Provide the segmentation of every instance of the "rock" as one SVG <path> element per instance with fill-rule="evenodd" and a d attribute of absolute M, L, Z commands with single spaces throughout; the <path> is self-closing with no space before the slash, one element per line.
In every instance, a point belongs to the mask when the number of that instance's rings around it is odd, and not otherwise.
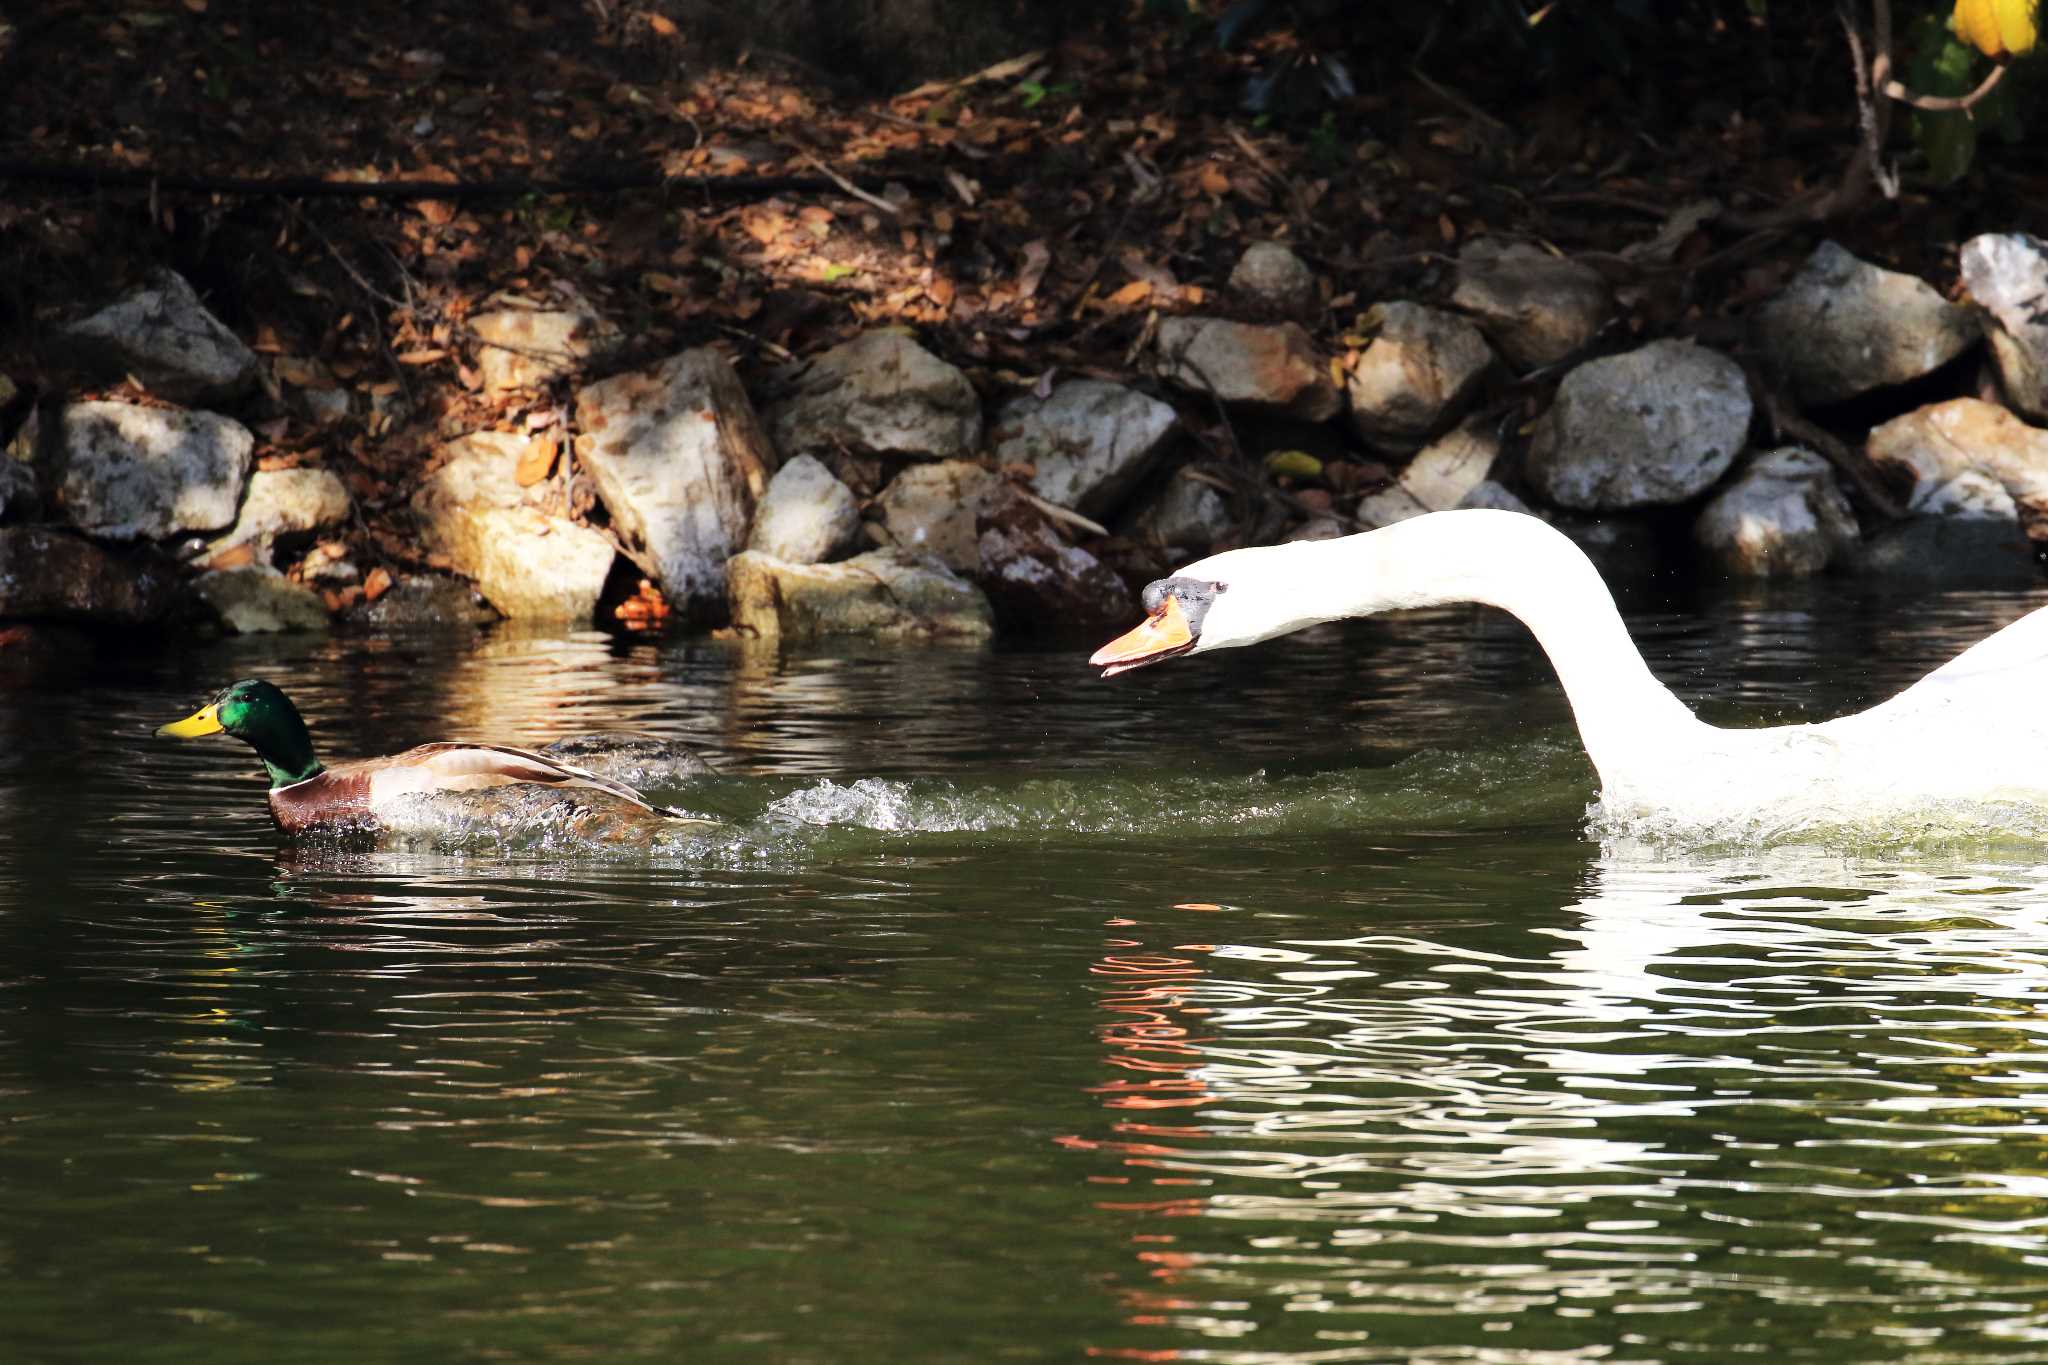
<path fill-rule="evenodd" d="M 309 583 L 332 586 L 343 586 L 361 581 L 362 575 L 357 565 L 346 557 L 346 547 L 338 542 L 326 542 L 312 547 L 298 563 L 298 578 Z"/>
<path fill-rule="evenodd" d="M 1179 551 L 1205 551 L 1232 532 L 1235 525 L 1227 498 L 1218 489 L 1203 481 L 1190 478 L 1183 472 L 1168 480 L 1164 488 L 1131 520 L 1131 532 L 1137 537 Z"/>
<path fill-rule="evenodd" d="M 980 566 L 976 517 L 981 501 L 995 488 L 998 479 L 990 472 L 971 462 L 955 460 L 904 467 L 880 494 L 876 504 L 895 544 L 909 551 L 934 556 L 954 572 L 974 573 Z"/>
<path fill-rule="evenodd" d="M 1314 421 L 1325 421 L 1341 408 L 1341 396 L 1307 332 L 1294 322 L 1260 325 L 1206 317 L 1174 317 L 1160 323 L 1156 344 L 1163 377 L 1180 387 L 1259 412 Z"/>
<path fill-rule="evenodd" d="M 2006 397 L 2018 410 L 2037 420 L 2048 420 L 2048 305 L 2048 243 L 2025 233 L 1978 235 L 1963 245 L 1960 255 L 1961 276 L 1973 302 L 1982 310 L 1981 326 L 1990 343 Z"/>
<path fill-rule="evenodd" d="M 259 376 L 259 361 L 246 345 L 204 307 L 188 282 L 173 270 L 159 269 L 140 285 L 107 306 L 58 330 L 56 341 L 110 383 L 131 374 L 153 394 L 178 403 L 197 404 L 233 399 L 253 387 Z"/>
<path fill-rule="evenodd" d="M 1912 481 L 1905 500 L 1908 512 L 1931 516 L 2024 523 L 2029 540 L 2048 541 L 2048 431 L 2024 423 L 2003 407 L 1971 398 L 1960 398 L 1923 407 L 1878 426 L 1867 437 L 1866 452 L 1872 463 L 1901 481 Z"/>
<path fill-rule="evenodd" d="M 1284 543 L 1332 540 L 1351 534 L 1356 529 L 1333 515 L 1319 515 L 1312 518 L 1283 537 Z"/>
<path fill-rule="evenodd" d="M 251 634 L 325 630 L 329 620 L 321 597 L 268 566 L 252 564 L 205 573 L 192 582 L 191 589 L 229 629 L 238 634 Z"/>
<path fill-rule="evenodd" d="M 1746 439 L 1753 408 L 1741 366 L 1722 354 L 1686 341 L 1663 340 L 1623 354 L 1590 361 L 1573 369 L 1560 385 L 1553 405 L 1539 421 L 1528 455 L 1526 473 L 1538 493 L 1559 506 L 1584 510 L 1610 510 L 1679 504 L 1710 488 L 1727 471 Z"/>
<path fill-rule="evenodd" d="M 64 407 L 58 436 L 56 498 L 68 519 L 93 535 L 111 539 L 158 539 L 190 533 L 216 531 L 234 523 L 252 465 L 253 435 L 239 423 L 215 414 L 110 402 L 85 402 Z"/>
<path fill-rule="evenodd" d="M 1591 267 L 1523 244 L 1504 244 L 1486 237 L 1469 243 L 1460 253 L 1453 305 L 1472 316 L 1486 335 L 1516 369 L 1526 371 L 1558 364 L 1583 349 L 1601 331 L 1612 311 L 1612 294 L 1603 277 Z"/>
<path fill-rule="evenodd" d="M 1392 302 L 1377 307 L 1378 332 L 1350 373 L 1347 389 L 1352 421 L 1367 443 L 1396 452 L 1411 450 L 1460 415 L 1493 363 L 1494 355 L 1476 326 L 1453 314 L 1407 302 Z"/>
<path fill-rule="evenodd" d="M 1090 379 L 1062 382 L 1044 400 L 1028 395 L 1014 398 L 1000 408 L 991 437 L 995 458 L 1003 462 L 1034 465 L 1032 485 L 1039 496 L 1097 519 L 1109 515 L 1122 503 L 1178 429 L 1178 416 L 1170 406 L 1126 386 Z"/>
<path fill-rule="evenodd" d="M 592 478 L 629 555 L 655 580 L 670 603 L 699 617 L 720 615 L 725 599 L 724 562 L 745 543 L 757 499 L 764 492 L 776 459 L 745 392 L 722 353 L 708 347 L 682 352 L 648 371 L 628 373 L 584 387 L 576 396 L 577 456 Z"/>
<path fill-rule="evenodd" d="M 87 541 L 46 526 L 0 527 L 0 619 L 68 619 L 106 624 L 135 625 L 158 621 L 169 611 L 177 579 L 172 565 L 150 553 L 120 555 Z"/>
<path fill-rule="evenodd" d="M 1004 629 L 1036 634 L 1102 630 L 1125 624 L 1138 613 L 1137 602 L 1120 576 L 1088 552 L 1065 541 L 1047 518 L 1006 484 L 987 504 L 978 519 L 981 581 L 998 622 Z"/>
<path fill-rule="evenodd" d="M 401 578 L 375 600 L 358 603 L 348 618 L 351 624 L 382 630 L 441 629 L 453 625 L 479 626 L 497 619 L 497 615 L 467 582 L 444 574 L 418 574 Z"/>
<path fill-rule="evenodd" d="M 468 324 L 481 343 L 476 354 L 485 396 L 498 396 L 513 390 L 540 388 L 579 369 L 601 350 L 618 343 L 619 332 L 588 311 L 505 309 L 470 316 Z"/>
<path fill-rule="evenodd" d="M 1747 577 L 1790 577 L 1814 575 L 1853 554 L 1860 541 L 1859 525 L 1826 460 L 1810 451 L 1789 447 L 1761 454 L 1703 507 L 1694 525 L 1693 539 L 1712 563 L 1726 573 Z"/>
<path fill-rule="evenodd" d="M 857 501 L 851 491 L 823 463 L 809 455 L 797 455 L 776 472 L 756 510 L 746 547 L 789 563 L 802 564 L 825 562 L 844 556 L 860 542 L 861 523 Z"/>
<path fill-rule="evenodd" d="M 1920 378 L 1953 359 L 1976 340 L 1977 327 L 1968 309 L 1951 304 L 1922 279 L 1865 263 L 1831 240 L 1821 244 L 1782 291 L 1752 316 L 1752 340 L 1774 369 L 1785 376 L 1799 402 L 1810 406 L 1837 402 L 1880 387 Z"/>
<path fill-rule="evenodd" d="M 1500 443 L 1495 422 L 1473 420 L 1449 431 L 1418 453 L 1400 474 L 1398 484 L 1428 510 L 1445 510 L 1470 505 L 1467 499 L 1486 480 L 1499 453 Z"/>
<path fill-rule="evenodd" d="M 429 473 L 411 501 L 428 548 L 445 555 L 456 570 L 473 580 L 486 599 L 504 616 L 580 622 L 591 618 L 615 555 L 608 538 L 532 503 L 513 477 L 516 465 L 527 444 L 523 436 L 481 431 L 444 446 L 445 460 Z"/>
<path fill-rule="evenodd" d="M 1278 317 L 1308 320 L 1322 309 L 1319 285 L 1313 272 L 1291 249 L 1275 241 L 1255 242 L 1245 250 L 1229 276 L 1227 287 L 1234 296 L 1253 308 Z"/>
<path fill-rule="evenodd" d="M 40 513 L 41 500 L 33 468 L 29 465 L 0 453 L 0 522 L 20 521 L 33 518 Z"/>
<path fill-rule="evenodd" d="M 900 333 L 872 330 L 818 356 L 801 371 L 794 394 L 769 410 L 768 427 L 776 447 L 785 458 L 801 453 L 822 454 L 839 450 L 911 458 L 958 459 L 977 453 L 981 438 L 980 400 L 964 374 Z"/>
<path fill-rule="evenodd" d="M 259 470 L 250 476 L 241 508 L 230 531 L 207 547 L 209 556 L 239 545 L 256 545 L 260 556 L 267 556 L 278 537 L 308 533 L 347 521 L 354 505 L 345 485 L 331 471 L 302 467 L 278 470 Z"/>
<path fill-rule="evenodd" d="M 762 636 L 794 641 L 853 635 L 878 640 L 932 640 L 984 641 L 993 633 L 992 615 L 987 599 L 975 587 L 927 559 L 892 550 L 875 550 L 835 565 L 792 565 L 752 551 L 738 555 L 727 565 L 732 616 L 735 627 Z"/>
<path fill-rule="evenodd" d="M 310 387 L 295 391 L 301 410 L 308 420 L 317 425 L 332 425 L 343 421 L 350 415 L 352 407 L 350 395 L 346 390 L 336 387 Z"/>
<path fill-rule="evenodd" d="M 1948 585 L 1996 586 L 2026 588 L 2040 586 L 2042 570 L 2028 542 L 2006 521 L 1931 515 L 1912 517 L 1879 530 L 1852 555 L 1850 565 L 1858 574 Z"/>
<path fill-rule="evenodd" d="M 1474 486 L 1459 503 L 1460 507 L 1513 511 L 1534 516 L 1532 509 L 1518 496 L 1502 484 L 1489 479 Z"/>

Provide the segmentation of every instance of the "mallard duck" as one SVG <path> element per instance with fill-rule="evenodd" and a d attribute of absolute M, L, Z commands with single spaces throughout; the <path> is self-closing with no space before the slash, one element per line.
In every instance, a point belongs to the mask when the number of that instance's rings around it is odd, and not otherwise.
<path fill-rule="evenodd" d="M 247 679 L 232 683 L 190 716 L 157 729 L 158 737 L 191 738 L 223 732 L 243 740 L 257 752 L 271 780 L 267 803 L 277 826 L 288 835 L 318 828 L 373 829 L 380 813 L 398 799 L 436 792 L 462 792 L 521 783 L 599 791 L 671 820 L 716 824 L 652 802 L 632 787 L 529 749 L 486 743 L 441 742 L 425 744 L 391 756 L 326 765 L 317 759 L 308 730 L 296 707 L 279 688 L 264 680 Z"/>
<path fill-rule="evenodd" d="M 1091 657 L 1109 676 L 1176 657 L 1259 642 L 1318 623 L 1398 609 L 1474 601 L 1507 610 L 1528 627 L 1555 667 L 1600 783 L 1603 814 L 1705 824 L 1782 819 L 1852 820 L 1935 803 L 2021 803 L 2048 809 L 2048 607 L 2035 611 L 1981 641 L 1890 700 L 1860 713 L 1816 724 L 1726 730 L 1701 721 L 1653 675 L 1629 637 L 1612 597 L 1591 562 L 1566 536 L 1531 515 L 1495 510 L 1442 511 L 1337 540 L 1237 549 L 1206 558 L 1146 587 L 1147 619 Z"/>

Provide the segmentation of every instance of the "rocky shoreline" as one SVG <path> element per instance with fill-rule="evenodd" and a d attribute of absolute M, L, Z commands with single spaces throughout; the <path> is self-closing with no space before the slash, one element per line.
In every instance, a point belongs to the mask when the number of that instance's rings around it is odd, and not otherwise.
<path fill-rule="evenodd" d="M 612 371 L 620 327 L 573 303 L 507 304 L 466 320 L 481 390 L 511 416 L 494 429 L 448 433 L 401 500 L 368 513 L 345 473 L 299 455 L 259 460 L 256 432 L 268 421 L 387 424 L 392 400 L 251 348 L 169 270 L 51 333 L 68 368 L 105 386 L 96 397 L 20 394 L 0 375 L 0 619 L 130 627 L 202 621 L 235 633 L 464 624 L 500 617 L 566 625 L 670 623 L 764 638 L 962 639 L 1097 631 L 1135 616 L 1137 587 L 1184 561 L 1234 544 L 1335 536 L 1454 506 L 1516 507 L 1549 518 L 1596 550 L 1644 541 L 1637 529 L 1685 517 L 1698 564 L 1749 578 L 1847 572 L 2031 584 L 2048 531 L 2048 428 L 2048 243 L 1997 233 L 1964 244 L 1955 302 L 1922 279 L 1882 269 L 1824 242 L 1789 283 L 1751 309 L 1735 354 L 1687 339 L 1621 337 L 1626 300 L 1589 264 L 1483 238 L 1461 253 L 1443 299 L 1380 301 L 1343 330 L 1325 284 L 1282 243 L 1256 243 L 1218 291 L 1180 290 L 1181 315 L 1154 315 L 1130 352 L 1130 374 L 969 375 L 899 328 L 869 330 L 814 356 L 740 374 L 722 346 L 696 346 L 648 367 Z"/>

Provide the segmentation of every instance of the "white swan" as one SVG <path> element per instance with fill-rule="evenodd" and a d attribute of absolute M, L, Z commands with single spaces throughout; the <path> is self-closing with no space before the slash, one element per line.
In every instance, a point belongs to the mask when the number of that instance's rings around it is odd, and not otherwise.
<path fill-rule="evenodd" d="M 1177 656 L 1255 643 L 1320 622 L 1406 608 L 1476 601 L 1509 611 L 1531 630 L 1557 672 L 1600 784 L 1602 816 L 1623 822 L 1644 817 L 1695 826 L 1856 822 L 1918 806 L 1947 803 L 2048 806 L 2048 607 L 2035 611 L 1972 647 L 1890 700 L 1861 713 L 1821 723 L 1731 730 L 1703 723 L 1648 670 L 1594 566 L 1570 540 L 1534 516 L 1474 509 L 1440 512 L 1341 539 L 1232 550 L 1194 563 L 1145 589 L 1146 621 L 1091 656 L 1105 677 Z"/>

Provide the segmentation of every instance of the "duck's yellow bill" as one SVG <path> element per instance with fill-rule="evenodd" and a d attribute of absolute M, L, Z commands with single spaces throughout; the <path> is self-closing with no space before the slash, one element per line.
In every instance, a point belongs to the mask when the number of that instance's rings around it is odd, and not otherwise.
<path fill-rule="evenodd" d="M 1159 610 L 1130 631 L 1097 650 L 1090 658 L 1090 665 L 1104 668 L 1106 677 L 1171 657 L 1192 648 L 1194 640 L 1178 600 L 1169 594 L 1164 600 Z"/>
<path fill-rule="evenodd" d="M 209 704 L 187 718 L 162 726 L 155 733 L 157 737 L 193 738 L 222 732 L 223 728 L 218 718 L 216 704 Z"/>

